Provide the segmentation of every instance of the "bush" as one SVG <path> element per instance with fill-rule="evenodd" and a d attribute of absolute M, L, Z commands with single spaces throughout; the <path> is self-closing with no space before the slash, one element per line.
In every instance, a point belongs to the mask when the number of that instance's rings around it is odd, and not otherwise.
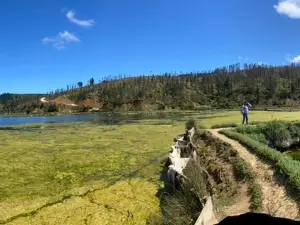
<path fill-rule="evenodd" d="M 264 134 L 266 138 L 271 144 L 274 148 L 278 147 L 280 148 L 283 142 L 291 139 L 291 136 L 286 123 L 278 121 L 272 121 L 268 123 L 263 127 L 262 126 L 262 131 Z"/>
<path fill-rule="evenodd" d="M 187 121 L 186 126 L 185 124 L 186 129 L 190 130 L 191 129 L 194 127 L 196 130 L 197 126 L 196 121 L 193 119 L 191 119 Z"/>

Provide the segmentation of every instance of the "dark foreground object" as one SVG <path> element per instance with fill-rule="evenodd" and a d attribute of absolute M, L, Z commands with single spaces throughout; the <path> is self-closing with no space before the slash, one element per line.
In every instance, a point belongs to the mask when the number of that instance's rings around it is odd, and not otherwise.
<path fill-rule="evenodd" d="M 218 225 L 254 225 L 269 225 L 267 224 L 274 225 L 300 225 L 300 222 L 288 219 L 275 217 L 270 216 L 265 214 L 253 213 L 248 213 L 238 216 L 234 216 L 228 217 L 221 221 Z"/>

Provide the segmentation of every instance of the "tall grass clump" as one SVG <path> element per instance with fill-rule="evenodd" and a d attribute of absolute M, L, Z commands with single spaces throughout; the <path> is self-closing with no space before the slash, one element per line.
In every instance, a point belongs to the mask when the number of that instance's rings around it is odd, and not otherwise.
<path fill-rule="evenodd" d="M 185 176 L 187 177 L 182 184 L 180 189 L 176 190 L 172 192 L 164 193 L 161 198 L 161 206 L 163 217 L 163 224 L 174 225 L 179 225 L 194 224 L 198 218 L 202 210 L 204 205 L 203 200 L 207 193 L 206 188 L 206 182 L 201 167 L 194 162 L 190 161 L 184 171 Z"/>

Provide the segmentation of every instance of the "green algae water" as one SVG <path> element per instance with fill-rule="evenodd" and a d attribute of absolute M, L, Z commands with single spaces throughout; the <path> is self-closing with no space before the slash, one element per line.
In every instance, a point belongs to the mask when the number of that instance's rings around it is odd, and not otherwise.
<path fill-rule="evenodd" d="M 156 195 L 162 184 L 160 180 L 160 173 L 163 162 L 162 158 L 166 155 L 173 138 L 182 131 L 182 126 L 141 124 L 114 125 L 106 126 L 88 123 L 59 123 L 43 124 L 36 125 L 18 126 L 0 130 L 0 223 L 13 224 L 131 224 L 145 224 L 154 216 L 160 216 L 159 200 Z"/>
<path fill-rule="evenodd" d="M 285 153 L 287 155 L 291 157 L 295 160 L 296 160 L 300 161 L 300 149 L 296 149 L 298 150 L 289 151 Z"/>

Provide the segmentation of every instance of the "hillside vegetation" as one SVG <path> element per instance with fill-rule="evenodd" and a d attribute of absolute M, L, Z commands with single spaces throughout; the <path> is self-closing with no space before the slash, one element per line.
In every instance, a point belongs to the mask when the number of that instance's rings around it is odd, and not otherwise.
<path fill-rule="evenodd" d="M 76 85 L 68 85 L 66 89 L 61 89 L 51 92 L 44 96 L 52 100 L 62 97 L 79 105 L 84 106 L 83 111 L 89 108 L 101 108 L 104 110 L 112 110 L 116 109 L 123 110 L 164 109 L 181 109 L 234 108 L 238 106 L 245 100 L 246 100 L 257 106 L 299 107 L 298 101 L 300 94 L 300 69 L 299 65 L 293 65 L 277 67 L 253 64 L 245 64 L 241 70 L 239 63 L 230 66 L 216 69 L 209 72 L 195 72 L 183 74 L 167 73 L 160 75 L 152 75 L 127 78 L 123 76 L 115 78 L 105 78 L 97 84 L 92 77 L 85 87 L 81 81 Z M 3 112 L 31 112 L 38 108 L 47 111 L 42 104 L 38 102 L 39 95 L 15 95 L 5 94 L 0 96 L 0 110 Z M 59 107 L 50 111 L 60 110 Z"/>

